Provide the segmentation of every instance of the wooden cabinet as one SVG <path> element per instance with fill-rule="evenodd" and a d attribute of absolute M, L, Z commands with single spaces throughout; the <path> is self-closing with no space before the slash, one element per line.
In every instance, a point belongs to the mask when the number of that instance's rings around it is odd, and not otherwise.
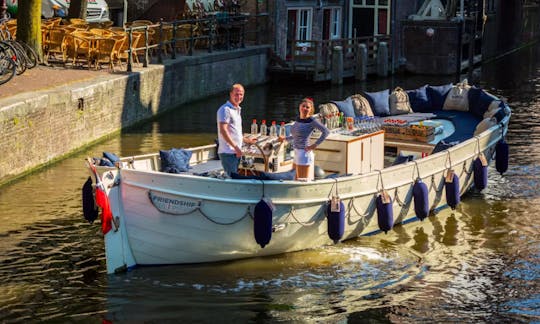
<path fill-rule="evenodd" d="M 328 172 L 343 174 L 358 174 L 367 173 L 376 170 L 382 170 L 384 166 L 384 131 L 379 131 L 369 134 L 362 134 L 357 136 L 341 134 L 330 134 L 325 141 L 315 149 L 315 164 Z"/>

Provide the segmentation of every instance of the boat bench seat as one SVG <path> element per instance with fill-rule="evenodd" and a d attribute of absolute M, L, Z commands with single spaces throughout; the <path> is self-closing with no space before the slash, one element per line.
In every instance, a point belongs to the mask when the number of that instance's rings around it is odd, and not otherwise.
<path fill-rule="evenodd" d="M 190 165 L 190 170 L 189 168 L 188 174 L 199 175 L 206 175 L 210 173 L 219 171 L 223 170 L 223 168 L 220 160 L 208 160 L 207 162 L 194 165 Z"/>
<path fill-rule="evenodd" d="M 445 119 L 450 120 L 454 124 L 455 132 L 440 141 L 433 150 L 432 154 L 443 150 L 469 139 L 473 137 L 477 126 L 481 121 L 482 119 L 469 112 L 450 110 L 439 110 L 433 112 L 437 117 L 435 118 Z"/>

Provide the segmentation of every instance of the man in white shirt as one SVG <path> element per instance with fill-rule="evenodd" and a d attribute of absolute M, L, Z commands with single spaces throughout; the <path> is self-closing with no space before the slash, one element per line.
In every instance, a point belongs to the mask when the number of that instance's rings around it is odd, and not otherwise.
<path fill-rule="evenodd" d="M 255 143 L 256 139 L 243 137 L 242 126 L 241 108 L 240 105 L 243 100 L 245 91 L 241 84 L 235 84 L 231 87 L 229 100 L 218 109 L 217 114 L 218 137 L 219 143 L 218 154 L 225 172 L 230 176 L 233 172 L 238 173 L 238 167 L 242 153 L 242 146 L 243 142 L 251 144 Z"/>

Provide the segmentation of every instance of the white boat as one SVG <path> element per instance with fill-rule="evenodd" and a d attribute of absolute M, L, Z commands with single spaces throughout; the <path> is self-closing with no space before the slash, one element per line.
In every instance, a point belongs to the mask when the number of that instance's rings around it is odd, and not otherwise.
<path fill-rule="evenodd" d="M 331 135 L 316 154 L 316 164 L 322 164 L 324 169 L 339 172 L 339 176 L 311 181 L 283 180 L 237 179 L 210 176 L 220 169 L 215 145 L 191 148 L 190 171 L 177 174 L 160 172 L 160 153 L 121 158 L 115 167 L 97 167 L 97 173 L 105 186 L 112 213 L 111 230 L 104 234 L 107 272 L 114 273 L 139 265 L 157 265 L 213 262 L 272 255 L 318 247 L 372 233 L 391 230 L 393 225 L 417 219 L 419 204 L 425 199 L 430 213 L 448 206 L 455 207 L 462 195 L 474 186 L 475 172 L 487 172 L 487 167 L 475 168 L 475 161 L 484 157 L 488 163 L 494 159 L 496 146 L 502 144 L 510 118 L 510 110 L 506 108 L 504 118 L 487 129 L 453 146 L 436 153 L 429 152 L 435 144 L 385 138 L 385 132 L 380 130 L 366 134 L 351 132 Z M 412 161 L 384 167 L 383 156 L 385 144 L 404 151 L 428 151 Z M 282 153 L 273 151 L 254 169 L 284 171 L 289 163 Z M 332 207 L 332 197 L 339 197 L 338 204 Z M 340 212 L 331 209 L 341 206 Z M 334 161 L 328 161 L 329 156 L 334 156 Z M 423 185 L 415 186 L 419 179 Z M 508 154 L 502 149 L 499 155 Z"/>

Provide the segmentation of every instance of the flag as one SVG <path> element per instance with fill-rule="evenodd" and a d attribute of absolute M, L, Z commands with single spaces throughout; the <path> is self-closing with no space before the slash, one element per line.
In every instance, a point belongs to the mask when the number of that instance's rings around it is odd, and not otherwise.
<path fill-rule="evenodd" d="M 103 234 L 107 234 L 112 228 L 111 221 L 112 223 L 112 212 L 111 212 L 109 200 L 102 182 L 100 181 L 98 176 L 96 187 L 96 203 L 102 210 L 101 218 L 102 226 L 102 230 Z"/>

